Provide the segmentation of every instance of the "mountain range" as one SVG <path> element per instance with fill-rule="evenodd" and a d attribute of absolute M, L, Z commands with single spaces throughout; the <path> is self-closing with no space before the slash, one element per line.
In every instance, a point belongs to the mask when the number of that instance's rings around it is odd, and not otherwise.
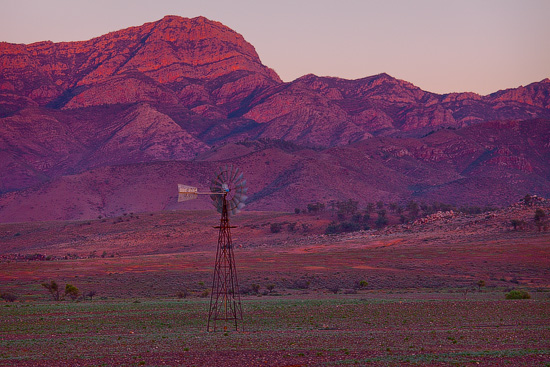
<path fill-rule="evenodd" d="M 182 182 L 205 188 L 218 165 L 233 164 L 243 168 L 250 187 L 247 208 L 255 210 L 293 210 L 310 202 L 355 199 L 362 204 L 379 201 L 404 203 L 409 200 L 448 202 L 459 205 L 505 205 L 528 193 L 550 196 L 550 79 L 482 96 L 474 93 L 438 94 L 424 91 L 412 84 L 384 74 L 354 80 L 306 75 L 291 82 L 283 82 L 275 71 L 263 65 L 253 46 L 237 33 L 221 24 L 202 17 L 190 19 L 170 15 L 158 21 L 114 32 L 87 41 L 54 43 L 48 41 L 25 45 L 0 42 L 0 222 L 39 220 L 84 219 L 134 212 L 209 207 L 208 199 L 177 204 L 176 184 Z"/>

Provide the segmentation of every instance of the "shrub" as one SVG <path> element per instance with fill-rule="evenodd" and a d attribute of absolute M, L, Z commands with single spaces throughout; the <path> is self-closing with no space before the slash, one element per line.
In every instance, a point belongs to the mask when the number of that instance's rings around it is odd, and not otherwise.
<path fill-rule="evenodd" d="M 266 287 L 266 289 L 270 292 L 268 293 L 272 293 L 275 288 L 275 284 L 268 284 Z"/>
<path fill-rule="evenodd" d="M 0 296 L 0 298 L 6 301 L 7 302 L 13 302 L 19 298 L 15 295 L 11 293 L 1 293 Z"/>
<path fill-rule="evenodd" d="M 507 293 L 506 292 L 505 298 L 508 299 L 529 299 L 531 298 L 530 294 L 526 291 L 522 290 L 513 290 Z"/>
<path fill-rule="evenodd" d="M 293 287 L 291 288 L 298 289 L 308 289 L 310 285 L 310 282 L 304 279 L 298 279 L 293 283 Z"/>
<path fill-rule="evenodd" d="M 359 286 L 360 288 L 364 288 L 368 286 L 368 282 L 366 280 L 363 280 L 359 281 Z"/>
<path fill-rule="evenodd" d="M 187 289 L 184 289 L 184 290 L 177 292 L 176 296 L 180 299 L 182 298 L 186 298 L 189 294 L 189 293 Z"/>
<path fill-rule="evenodd" d="M 307 205 L 307 211 L 310 213 L 316 213 L 324 210 L 325 208 L 325 204 L 323 203 L 318 202 L 314 203 L 311 203 Z"/>
<path fill-rule="evenodd" d="M 292 222 L 287 225 L 287 228 L 289 232 L 295 232 L 296 230 L 296 224 L 297 224 L 296 222 Z"/>
<path fill-rule="evenodd" d="M 205 291 L 204 289 L 200 295 L 201 298 L 205 298 L 209 296 L 210 292 L 209 289 L 205 289 Z"/>
<path fill-rule="evenodd" d="M 253 293 L 257 294 L 259 293 L 260 285 L 258 284 L 253 283 L 252 285 L 251 283 L 251 288 Z"/>
<path fill-rule="evenodd" d="M 338 293 L 340 289 L 339 286 L 335 285 L 327 287 L 328 290 L 333 293 L 336 294 Z"/>
<path fill-rule="evenodd" d="M 325 234 L 335 234 L 342 233 L 353 232 L 361 230 L 361 226 L 359 223 L 346 221 L 344 222 L 339 223 L 332 221 L 327 227 L 325 231 Z"/>
<path fill-rule="evenodd" d="M 343 222 L 340 224 L 342 233 L 343 232 L 352 232 L 359 231 L 361 228 L 361 226 L 357 223 L 346 221 L 347 222 Z"/>
<path fill-rule="evenodd" d="M 270 228 L 271 233 L 279 233 L 281 231 L 282 227 L 283 226 L 279 223 L 271 223 Z"/>
<path fill-rule="evenodd" d="M 80 295 L 79 289 L 76 287 L 70 284 L 66 284 L 65 291 L 65 296 L 66 296 L 70 297 L 73 301 L 77 299 Z"/>
<path fill-rule="evenodd" d="M 325 231 L 325 234 L 335 234 L 339 233 L 339 224 L 333 221 L 327 227 Z"/>
<path fill-rule="evenodd" d="M 383 227 L 388 224 L 388 221 L 386 217 L 384 216 L 380 216 L 380 214 L 376 221 L 376 226 L 379 228 Z"/>

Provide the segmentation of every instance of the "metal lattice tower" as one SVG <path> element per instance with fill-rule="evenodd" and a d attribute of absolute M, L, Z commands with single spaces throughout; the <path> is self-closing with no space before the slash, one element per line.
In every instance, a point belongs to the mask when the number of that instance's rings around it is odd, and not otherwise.
<path fill-rule="evenodd" d="M 208 322 L 208 331 L 216 331 L 217 321 L 224 321 L 224 330 L 227 330 L 228 323 L 232 323 L 236 330 L 242 330 L 242 309 L 236 269 L 235 264 L 231 234 L 231 227 L 229 223 L 228 206 L 226 196 L 224 194 L 222 212 L 222 216 L 220 222 L 219 230 L 217 250 L 210 302 Z"/>
<path fill-rule="evenodd" d="M 179 184 L 178 188 L 179 194 L 178 201 L 184 201 L 198 198 L 198 194 L 209 194 L 217 210 L 221 215 L 220 225 L 216 227 L 219 231 L 209 310 L 207 331 L 215 331 L 219 326 L 219 321 L 223 321 L 223 330 L 227 330 L 229 323 L 237 330 L 242 330 L 243 315 L 234 257 L 233 246 L 231 236 L 231 227 L 229 221 L 230 214 L 236 214 L 244 207 L 247 193 L 246 181 L 239 169 L 232 166 L 226 166 L 222 169 L 219 169 L 210 186 L 210 192 L 199 193 L 195 187 Z"/>

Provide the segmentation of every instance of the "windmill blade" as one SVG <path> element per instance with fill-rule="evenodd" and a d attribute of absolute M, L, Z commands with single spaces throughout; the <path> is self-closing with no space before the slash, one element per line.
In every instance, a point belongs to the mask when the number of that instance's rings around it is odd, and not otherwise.
<path fill-rule="evenodd" d="M 221 173 L 217 175 L 211 182 L 215 183 L 216 184 L 222 184 L 224 181 L 222 175 L 223 177 L 223 173 Z"/>
<path fill-rule="evenodd" d="M 235 182 L 237 181 L 236 179 L 239 174 L 240 171 L 238 167 L 234 170 L 234 171 L 232 175 L 231 176 L 230 180 L 231 182 Z"/>
<path fill-rule="evenodd" d="M 240 182 L 243 178 L 243 173 L 241 172 L 235 179 L 234 181 L 238 184 L 236 185 L 240 184 Z"/>
<path fill-rule="evenodd" d="M 240 196 L 246 196 L 247 191 L 245 187 L 244 189 L 242 188 L 241 188 L 237 190 L 237 194 Z"/>
<path fill-rule="evenodd" d="M 232 169 L 232 165 L 228 166 L 229 165 L 225 165 L 225 169 L 223 173 L 223 182 L 228 182 L 229 176 L 229 170 Z"/>

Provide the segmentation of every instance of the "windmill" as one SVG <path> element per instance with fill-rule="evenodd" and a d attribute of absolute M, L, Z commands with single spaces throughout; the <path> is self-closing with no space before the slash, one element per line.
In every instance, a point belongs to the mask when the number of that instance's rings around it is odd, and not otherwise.
<path fill-rule="evenodd" d="M 238 213 L 245 205 L 247 189 L 243 174 L 238 167 L 226 166 L 218 170 L 211 181 L 209 192 L 198 192 L 196 187 L 178 184 L 178 202 L 195 199 L 201 194 L 210 195 L 214 206 L 221 215 L 220 225 L 214 228 L 219 229 L 218 241 L 209 310 L 207 331 L 216 331 L 217 321 L 225 321 L 224 330 L 227 330 L 227 322 L 233 322 L 235 330 L 239 330 L 239 320 L 242 325 L 242 310 L 231 236 L 231 227 L 229 221 L 230 216 Z"/>

